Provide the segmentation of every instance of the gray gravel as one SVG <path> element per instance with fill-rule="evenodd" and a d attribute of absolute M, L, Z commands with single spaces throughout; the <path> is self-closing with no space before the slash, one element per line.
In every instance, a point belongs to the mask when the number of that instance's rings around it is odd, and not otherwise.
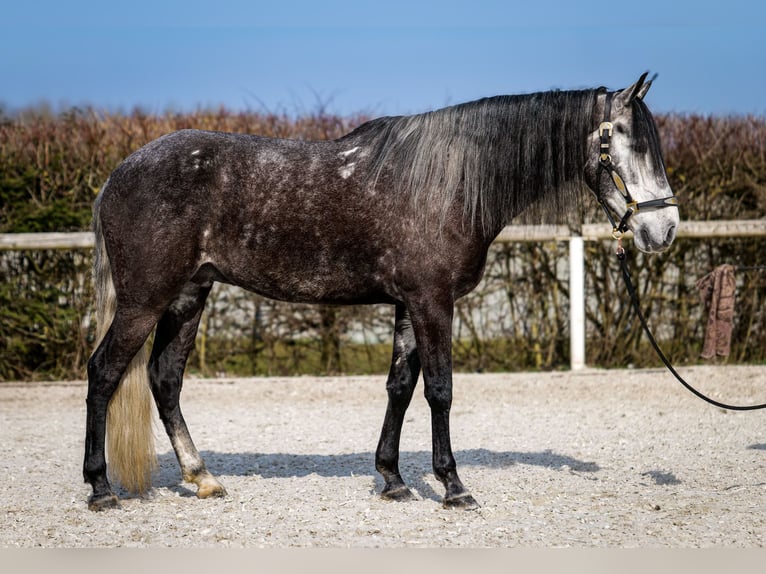
<path fill-rule="evenodd" d="M 0 383 L 0 461 L 5 479 L 0 485 L 0 545 L 7 547 L 491 547 L 763 547 L 766 540 L 766 431 L 763 412 L 731 413 L 706 405 L 686 392 L 663 370 L 587 371 L 582 372 L 456 375 L 452 425 L 453 443 L 462 478 L 482 506 L 477 512 L 442 509 L 442 487 L 431 475 L 429 415 L 421 394 L 412 403 L 402 437 L 402 472 L 420 499 L 400 504 L 379 499 L 382 482 L 374 470 L 374 452 L 385 407 L 384 377 L 187 380 L 181 400 L 192 435 L 211 471 L 218 475 L 230 494 L 224 499 L 198 500 L 181 478 L 167 438 L 158 430 L 160 470 L 149 498 L 123 498 L 122 509 L 97 514 L 87 510 L 88 487 L 81 480 L 86 388 L 82 382 L 48 384 Z M 720 400 L 745 402 L 766 401 L 766 370 L 761 367 L 694 367 L 682 372 Z"/>

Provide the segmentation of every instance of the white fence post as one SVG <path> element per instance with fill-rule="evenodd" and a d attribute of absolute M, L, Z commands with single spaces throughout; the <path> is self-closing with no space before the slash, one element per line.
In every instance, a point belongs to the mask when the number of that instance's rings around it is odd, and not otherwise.
<path fill-rule="evenodd" d="M 585 365 L 585 331 L 586 327 L 585 320 L 584 265 L 584 237 L 572 235 L 569 241 L 570 276 L 569 280 L 570 322 L 570 369 L 575 370 L 583 369 Z"/>

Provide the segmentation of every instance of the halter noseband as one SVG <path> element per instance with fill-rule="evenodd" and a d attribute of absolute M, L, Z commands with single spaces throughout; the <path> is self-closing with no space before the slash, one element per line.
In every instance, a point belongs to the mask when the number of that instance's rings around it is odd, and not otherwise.
<path fill-rule="evenodd" d="M 605 101 L 604 120 L 598 127 L 600 143 L 599 160 L 596 176 L 596 197 L 613 228 L 612 236 L 618 240 L 628 229 L 627 222 L 632 215 L 642 210 L 654 210 L 678 205 L 678 201 L 675 195 L 664 198 L 638 202 L 633 199 L 624 181 L 613 166 L 609 152 L 613 126 L 610 120 L 613 92 L 607 92 Z M 603 171 L 607 172 L 618 191 L 624 196 L 627 209 L 617 225 L 601 193 L 601 176 Z"/>

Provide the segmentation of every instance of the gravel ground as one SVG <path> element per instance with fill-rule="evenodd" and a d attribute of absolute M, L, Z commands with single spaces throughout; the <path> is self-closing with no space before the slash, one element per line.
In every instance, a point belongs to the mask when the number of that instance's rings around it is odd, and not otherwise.
<path fill-rule="evenodd" d="M 229 490 L 225 499 L 198 500 L 182 479 L 167 437 L 158 431 L 159 470 L 152 494 L 145 499 L 123 497 L 122 509 L 100 513 L 87 511 L 89 488 L 81 479 L 86 387 L 84 383 L 0 383 L 0 464 L 6 477 L 0 486 L 0 545 L 6 547 L 335 547 L 630 548 L 763 547 L 766 540 L 766 430 L 762 412 L 732 413 L 709 406 L 688 394 L 663 370 L 587 371 L 580 372 L 456 375 L 452 423 L 453 444 L 462 479 L 483 507 L 476 511 L 446 510 L 440 504 L 442 488 L 430 471 L 430 420 L 422 393 L 414 399 L 403 431 L 401 469 L 419 500 L 396 504 L 378 498 L 383 483 L 374 470 L 374 452 L 385 407 L 384 377 L 187 380 L 181 402 L 192 434 L 210 469 Z M 766 400 L 766 370 L 761 367 L 705 367 L 683 369 L 689 379 L 720 400 L 745 403 Z"/>

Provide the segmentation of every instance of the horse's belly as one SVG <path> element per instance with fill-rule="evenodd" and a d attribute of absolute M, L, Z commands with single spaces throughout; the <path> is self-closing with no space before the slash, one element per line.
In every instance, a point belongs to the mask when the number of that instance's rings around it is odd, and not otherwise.
<path fill-rule="evenodd" d="M 253 253 L 248 257 L 241 254 L 232 254 L 222 263 L 211 262 L 219 271 L 225 281 L 270 298 L 289 302 L 336 304 L 359 304 L 383 302 L 391 302 L 392 298 L 387 291 L 383 276 L 374 270 L 374 262 L 366 261 L 362 253 L 355 257 L 349 253 L 324 254 L 293 249 L 289 252 L 270 252 L 266 250 Z"/>

